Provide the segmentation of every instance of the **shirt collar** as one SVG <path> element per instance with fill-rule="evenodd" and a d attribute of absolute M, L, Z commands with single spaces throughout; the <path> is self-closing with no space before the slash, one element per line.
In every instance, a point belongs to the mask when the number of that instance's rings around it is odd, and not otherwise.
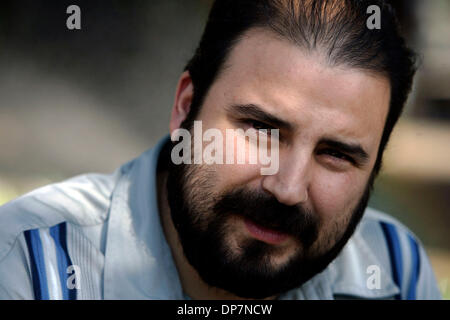
<path fill-rule="evenodd" d="M 330 271 L 332 275 L 333 291 L 336 294 L 345 295 L 370 299 L 377 299 L 393 297 L 400 292 L 399 287 L 392 280 L 390 269 L 386 269 L 386 265 L 377 255 L 374 251 L 373 246 L 379 244 L 370 244 L 365 238 L 361 227 L 364 222 L 364 217 L 353 235 L 342 251 L 338 256 L 329 266 Z M 376 272 L 380 279 L 378 288 L 374 288 L 367 283 L 371 275 L 376 275 L 372 272 Z"/>
<path fill-rule="evenodd" d="M 169 141 L 169 136 L 165 136 L 153 149 L 147 151 L 138 158 L 122 167 L 122 177 L 119 181 L 113 193 L 107 234 L 110 235 L 107 240 L 105 256 L 104 287 L 104 299 L 183 299 L 182 288 L 169 246 L 165 238 L 160 221 L 157 197 L 157 165 L 161 149 Z"/>

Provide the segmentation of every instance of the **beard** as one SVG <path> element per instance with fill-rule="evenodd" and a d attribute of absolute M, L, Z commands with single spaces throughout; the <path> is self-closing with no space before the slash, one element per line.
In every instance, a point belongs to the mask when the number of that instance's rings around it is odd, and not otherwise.
<path fill-rule="evenodd" d="M 322 222 L 317 214 L 300 205 L 290 206 L 281 203 L 272 195 L 266 192 L 251 190 L 243 186 L 220 192 L 216 192 L 217 175 L 213 166 L 199 165 L 173 164 L 169 156 L 168 163 L 167 193 L 172 221 L 178 234 L 185 257 L 206 284 L 222 289 L 242 298 L 260 299 L 275 296 L 298 287 L 326 268 L 336 257 L 350 238 L 363 215 L 369 199 L 374 177 L 372 173 L 363 194 L 356 207 L 343 219 L 334 223 L 331 231 L 322 232 Z M 232 222 L 240 218 L 247 219 L 260 226 L 289 235 L 295 241 L 295 247 L 281 248 L 251 237 L 239 237 Z M 276 262 L 276 257 L 282 254 L 289 256 L 280 263 Z"/>

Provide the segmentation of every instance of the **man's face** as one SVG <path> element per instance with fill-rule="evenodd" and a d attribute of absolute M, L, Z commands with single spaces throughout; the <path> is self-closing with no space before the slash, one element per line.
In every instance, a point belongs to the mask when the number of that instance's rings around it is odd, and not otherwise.
<path fill-rule="evenodd" d="M 329 67 L 319 53 L 307 54 L 300 48 L 265 31 L 252 29 L 233 49 L 221 73 L 209 90 L 196 120 L 202 120 L 203 130 L 216 127 L 226 136 L 226 129 L 271 128 L 279 129 L 279 170 L 273 175 L 262 176 L 259 164 L 173 165 L 169 171 L 168 188 L 171 214 L 187 259 L 206 283 L 229 291 L 241 297 L 262 298 L 278 294 L 299 285 L 321 270 L 335 257 L 351 234 L 367 203 L 371 176 L 389 105 L 390 89 L 388 79 L 343 66 Z M 244 145 L 249 149 L 248 140 Z"/>

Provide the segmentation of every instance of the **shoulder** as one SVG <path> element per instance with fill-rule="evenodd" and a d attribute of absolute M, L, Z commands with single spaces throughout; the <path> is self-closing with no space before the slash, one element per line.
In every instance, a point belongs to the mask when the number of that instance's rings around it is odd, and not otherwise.
<path fill-rule="evenodd" d="M 368 207 L 365 212 L 361 222 L 361 226 L 372 226 L 382 224 L 386 224 L 394 226 L 399 232 L 409 234 L 415 236 L 413 232 L 404 224 L 397 219 L 390 215 L 386 213 L 373 208 Z M 362 228 L 362 232 L 367 231 Z"/>
<path fill-rule="evenodd" d="M 371 208 L 367 208 L 363 218 L 355 233 L 355 238 L 360 241 L 364 241 L 374 252 L 379 247 L 387 246 L 387 250 L 397 250 L 409 249 L 412 243 L 418 246 L 422 246 L 422 245 L 418 237 L 404 224 L 392 216 L 384 212 Z"/>
<path fill-rule="evenodd" d="M 122 171 L 118 170 L 112 174 L 88 174 L 77 176 L 62 182 L 49 185 L 39 188 L 12 201 L 0 207 L 0 247 L 0 262 L 12 248 L 19 235 L 28 230 L 46 228 L 65 222 L 80 226 L 91 226 L 101 224 L 107 217 L 111 196 L 116 183 Z"/>
<path fill-rule="evenodd" d="M 368 298 L 423 299 L 432 298 L 439 298 L 439 293 L 430 263 L 420 240 L 408 227 L 393 217 L 383 212 L 371 208 L 367 208 L 364 216 L 353 235 L 336 260 L 333 267 L 335 272 L 335 290 L 337 294 L 357 296 Z M 368 283 L 374 279 L 380 280 L 372 283 Z M 371 279 L 371 275 L 377 275 Z"/>

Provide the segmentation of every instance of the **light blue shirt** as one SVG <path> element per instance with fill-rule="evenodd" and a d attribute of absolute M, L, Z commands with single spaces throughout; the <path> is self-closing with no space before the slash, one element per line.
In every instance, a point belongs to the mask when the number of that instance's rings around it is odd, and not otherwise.
<path fill-rule="evenodd" d="M 0 207 L 0 299 L 185 299 L 178 273 L 161 225 L 157 201 L 157 164 L 161 148 L 170 139 L 166 136 L 153 148 L 118 169 L 111 175 L 88 174 L 40 188 Z M 403 225 L 388 215 L 368 208 L 355 232 L 337 258 L 323 271 L 301 286 L 281 295 L 279 299 L 337 299 L 341 298 L 362 299 L 441 299 L 428 258 L 419 240 Z"/>

